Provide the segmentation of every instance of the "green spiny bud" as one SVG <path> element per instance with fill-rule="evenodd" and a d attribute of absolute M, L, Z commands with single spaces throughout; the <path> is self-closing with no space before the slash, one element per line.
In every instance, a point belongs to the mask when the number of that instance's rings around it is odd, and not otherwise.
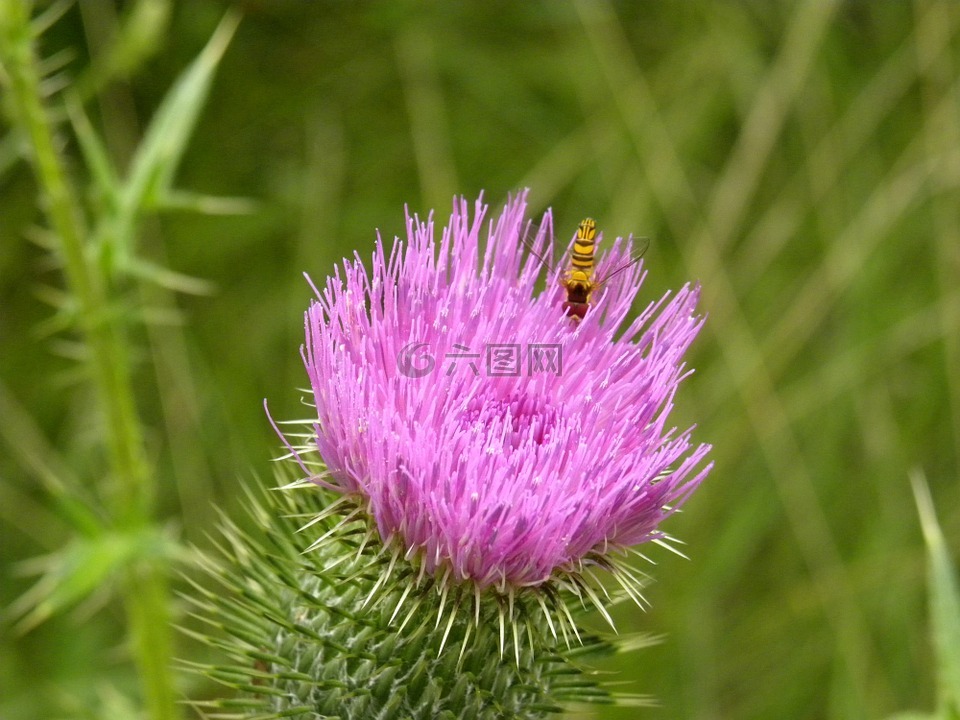
<path fill-rule="evenodd" d="M 234 690 L 234 697 L 198 704 L 219 717 L 268 718 L 426 718 L 540 718 L 574 702 L 621 702 L 627 698 L 611 696 L 578 661 L 581 657 L 614 651 L 613 643 L 580 632 L 572 644 L 558 638 L 540 588 L 529 588 L 505 597 L 428 576 L 381 544 L 360 514 L 345 523 L 320 509 L 332 499 L 328 492 L 315 487 L 310 491 L 280 491 L 252 498 L 249 506 L 257 527 L 249 532 L 226 520 L 216 556 L 206 555 L 201 564 L 220 587 L 201 581 L 187 599 L 195 606 L 197 615 L 216 631 L 209 634 L 194 633 L 228 658 L 224 664 L 193 667 Z M 584 609 L 574 593 L 569 596 L 563 603 L 563 615 L 572 619 Z M 306 518 L 311 532 L 327 538 L 314 546 L 303 531 Z"/>

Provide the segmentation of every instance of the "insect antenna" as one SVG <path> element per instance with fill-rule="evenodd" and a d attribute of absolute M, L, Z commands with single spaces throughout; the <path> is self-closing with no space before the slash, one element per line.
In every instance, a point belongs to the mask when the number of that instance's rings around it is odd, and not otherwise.
<path fill-rule="evenodd" d="M 607 282 L 616 275 L 638 263 L 649 248 L 650 242 L 650 238 L 639 238 L 642 243 L 642 247 L 636 249 L 632 252 L 629 260 L 618 266 L 609 272 L 605 273 L 602 278 L 595 281 L 598 286 Z"/>
<path fill-rule="evenodd" d="M 522 243 L 532 255 L 539 259 L 543 266 L 547 268 L 551 273 L 555 273 L 556 269 L 552 261 L 547 259 L 536 247 L 531 237 L 538 237 L 545 224 L 538 226 L 536 232 L 531 233 L 533 226 L 533 221 L 528 221 L 526 231 L 519 237 Z"/>

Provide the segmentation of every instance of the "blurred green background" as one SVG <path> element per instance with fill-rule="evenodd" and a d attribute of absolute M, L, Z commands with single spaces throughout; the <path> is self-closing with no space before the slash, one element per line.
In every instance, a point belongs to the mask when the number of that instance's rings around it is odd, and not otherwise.
<path fill-rule="evenodd" d="M 91 88 L 85 107 L 121 168 L 170 85 L 202 48 L 229 6 L 243 14 L 177 177 L 179 188 L 255 200 L 254 212 L 237 217 L 168 212 L 142 225 L 142 255 L 213 283 L 210 294 L 176 297 L 144 287 L 145 303 L 179 311 L 180 325 L 151 326 L 135 335 L 136 385 L 152 465 L 159 478 L 161 515 L 184 539 L 205 547 L 219 509 L 237 515 L 241 481 L 269 477 L 279 444 L 262 411 L 265 397 L 275 418 L 303 418 L 302 315 L 311 295 L 302 272 L 321 280 L 344 255 L 369 256 L 377 230 L 391 238 L 403 229 L 403 207 L 444 218 L 455 193 L 499 203 L 510 191 L 529 186 L 535 213 L 552 206 L 557 233 L 565 242 L 582 216 L 593 215 L 609 236 L 633 232 L 650 238 L 644 299 L 699 279 L 708 323 L 689 360 L 696 372 L 681 389 L 676 424 L 698 423 L 697 439 L 714 443 L 715 471 L 667 530 L 685 541 L 689 562 L 655 548 L 650 613 L 621 606 L 616 617 L 622 628 L 663 633 L 666 641 L 612 666 L 626 690 L 656 694 L 663 707 L 639 712 L 650 718 L 874 718 L 933 705 L 934 681 L 926 618 L 923 547 L 907 472 L 924 470 L 954 556 L 960 543 L 960 38 L 960 4 L 953 2 L 794 2 L 668 3 L 544 0 L 537 2 L 111 2 L 80 0 L 40 40 L 44 57 L 70 48 L 66 76 Z M 0 423 L 0 605 L 7 607 L 31 585 L 22 561 L 63 547 L 73 532 L 36 478 L 40 459 L 94 486 L 102 463 L 91 399 L 61 336 L 38 333 L 51 314 L 41 288 L 63 284 L 49 253 L 30 239 L 41 220 L 33 174 L 7 142 L 0 167 Z M 123 637 L 124 613 L 111 595 L 97 594 L 23 635 L 0 624 L 0 718 L 103 717 L 137 689 Z M 86 73 L 103 62 L 125 14 L 148 4 L 157 13 L 144 35 L 132 38 L 141 60 L 100 88 Z M 578 717 L 630 718 L 636 710 L 603 708 L 578 711 Z M 85 169 L 65 128 L 65 152 L 82 187 Z M 212 690 L 183 677 L 183 693 L 196 698 Z M 181 638 L 177 654 L 196 659 L 200 650 Z"/>

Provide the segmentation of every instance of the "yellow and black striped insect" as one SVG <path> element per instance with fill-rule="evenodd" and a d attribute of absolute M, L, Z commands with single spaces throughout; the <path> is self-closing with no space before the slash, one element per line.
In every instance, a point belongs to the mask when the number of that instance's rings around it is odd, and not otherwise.
<path fill-rule="evenodd" d="M 560 280 L 567 294 L 567 298 L 562 307 L 567 315 L 581 320 L 585 317 L 593 291 L 600 284 L 593 281 L 595 251 L 596 223 L 592 218 L 586 218 L 579 224 L 574 242 L 570 268 Z"/>
<path fill-rule="evenodd" d="M 573 246 L 570 266 L 560 278 L 560 283 L 567 295 L 562 307 L 566 315 L 578 322 L 584 318 L 590 305 L 592 294 L 612 277 L 640 261 L 648 246 L 648 242 L 644 242 L 641 248 L 633 253 L 629 260 L 608 272 L 601 278 L 594 279 L 595 265 L 596 237 L 597 233 L 596 222 L 591 218 L 585 218 L 578 226 Z M 542 257 L 525 241 L 529 248 L 550 270 L 554 268 Z"/>

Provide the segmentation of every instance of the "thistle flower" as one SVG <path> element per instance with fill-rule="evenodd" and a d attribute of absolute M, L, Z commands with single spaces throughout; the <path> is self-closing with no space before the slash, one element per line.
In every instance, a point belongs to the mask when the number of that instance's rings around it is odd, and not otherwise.
<path fill-rule="evenodd" d="M 217 634 L 191 633 L 231 657 L 231 664 L 197 666 L 202 673 L 241 691 L 240 697 L 197 703 L 235 718 L 540 718 L 573 701 L 649 705 L 648 698 L 612 693 L 579 665 L 581 657 L 642 647 L 651 640 L 613 641 L 581 632 L 577 620 L 592 604 L 611 622 L 605 605 L 628 596 L 640 604 L 644 576 L 623 560 L 643 542 L 670 540 L 660 527 L 711 469 L 703 463 L 709 448 L 667 424 L 677 386 L 688 373 L 681 358 L 703 324 L 694 314 L 699 290 L 687 287 L 652 304 L 633 321 L 627 319 L 644 274 L 638 263 L 583 295 L 590 303 L 579 322 L 567 314 L 560 270 L 551 270 L 546 291 L 536 291 L 552 229 L 548 213 L 526 252 L 525 193 L 518 196 L 487 226 L 485 205 L 479 200 L 471 217 L 466 201 L 459 200 L 437 246 L 432 220 L 407 219 L 407 243 L 395 242 L 389 251 L 378 241 L 369 272 L 358 257 L 335 271 L 306 313 L 305 360 L 316 412 L 290 449 L 304 475 L 280 480 L 282 487 L 307 489 L 250 498 L 258 530 L 245 531 L 225 520 L 219 556 L 204 555 L 205 570 L 223 586 L 215 591 L 198 582 L 188 599 Z M 596 276 L 625 265 L 632 242 L 619 240 L 603 255 Z M 608 569 L 622 588 L 613 593 L 593 571 Z M 515 662 L 502 662 L 508 637 Z M 309 544 L 298 531 L 316 533 Z"/>
<path fill-rule="evenodd" d="M 296 450 L 308 481 L 330 489 L 355 508 L 348 521 L 364 514 L 373 521 L 382 545 L 443 585 L 469 589 L 478 600 L 485 591 L 511 598 L 523 588 L 568 587 L 593 601 L 609 620 L 599 597 L 585 581 L 594 565 L 610 569 L 628 594 L 639 602 L 642 579 L 621 560 L 624 552 L 643 542 L 669 540 L 659 524 L 679 507 L 711 468 L 702 464 L 710 446 L 692 444 L 690 432 L 667 425 L 678 383 L 689 374 L 681 358 L 703 324 L 694 313 L 700 289 L 687 286 L 651 305 L 630 323 L 627 319 L 645 273 L 637 263 L 604 284 L 583 321 L 576 323 L 565 313 L 557 269 L 544 292 L 536 292 L 552 224 L 548 213 L 528 253 L 521 239 L 528 231 L 525 193 L 508 202 L 481 242 L 487 208 L 479 199 L 471 219 L 467 202 L 458 199 L 438 245 L 432 220 L 407 219 L 407 240 L 388 249 L 378 240 L 369 272 L 358 256 L 334 272 L 307 311 L 304 356 L 317 414 L 307 445 Z M 631 242 L 618 240 L 602 258 L 598 275 L 629 257 Z M 324 467 L 317 473 L 306 461 L 315 450 Z"/>

